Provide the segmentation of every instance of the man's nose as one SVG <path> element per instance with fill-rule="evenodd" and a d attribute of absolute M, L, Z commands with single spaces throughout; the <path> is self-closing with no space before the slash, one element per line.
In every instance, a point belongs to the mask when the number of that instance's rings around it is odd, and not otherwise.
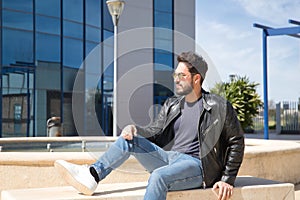
<path fill-rule="evenodd" d="M 174 76 L 173 78 L 175 83 L 178 83 L 180 80 L 178 76 Z"/>

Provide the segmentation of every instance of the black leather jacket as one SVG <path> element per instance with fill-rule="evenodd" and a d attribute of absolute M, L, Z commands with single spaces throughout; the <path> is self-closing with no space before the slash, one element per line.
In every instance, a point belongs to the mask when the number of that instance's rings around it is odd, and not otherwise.
<path fill-rule="evenodd" d="M 198 131 L 198 137 L 200 145 L 200 158 L 202 162 L 203 174 L 203 187 L 211 187 L 216 182 L 221 180 L 230 184 L 233 185 L 237 175 L 238 171 L 243 159 L 244 151 L 244 136 L 235 112 L 231 104 L 220 96 L 203 91 L 203 110 L 200 115 Z M 180 116 L 181 112 L 181 108 L 184 102 L 184 97 L 172 97 L 167 99 L 155 121 L 145 128 L 137 127 L 137 133 L 147 138 L 152 142 L 165 149 L 166 150 L 170 150 L 173 144 L 174 133 L 173 126 L 176 118 Z"/>

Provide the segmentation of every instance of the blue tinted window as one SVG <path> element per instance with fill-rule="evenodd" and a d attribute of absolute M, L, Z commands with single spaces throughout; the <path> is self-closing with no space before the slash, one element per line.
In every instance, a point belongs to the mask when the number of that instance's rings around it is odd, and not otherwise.
<path fill-rule="evenodd" d="M 91 26 L 86 26 L 86 40 L 91 41 L 98 42 L 98 44 L 101 40 L 100 41 L 101 34 L 100 36 L 101 32 L 99 28 L 89 27 Z"/>
<path fill-rule="evenodd" d="M 160 49 L 165 50 L 172 51 L 173 47 L 173 34 L 172 29 L 163 29 L 158 28 L 154 29 L 154 39 L 155 37 L 154 44 L 155 48 L 159 50 Z"/>
<path fill-rule="evenodd" d="M 98 43 L 90 42 L 86 42 L 86 55 L 88 56 L 89 53 L 100 44 Z"/>
<path fill-rule="evenodd" d="M 154 17 L 153 15 L 154 21 L 154 27 L 161 27 L 168 28 L 172 29 L 173 23 L 173 0 L 163 0 L 165 1 L 158 0 L 154 0 Z"/>
<path fill-rule="evenodd" d="M 114 35 L 115 34 L 111 31 L 104 30 L 103 35 L 104 33 L 103 52 L 103 76 L 103 81 L 104 85 L 103 86 L 106 91 L 112 91 L 113 87 L 113 69 L 114 49 L 113 43 L 114 41 L 112 38 L 108 40 L 106 40 Z"/>
<path fill-rule="evenodd" d="M 82 39 L 83 37 L 83 26 L 82 24 L 66 21 L 64 21 L 63 24 L 63 30 L 64 36 L 74 37 L 75 38 Z"/>
<path fill-rule="evenodd" d="M 27 30 L 33 30 L 33 15 L 31 14 L 22 13 L 3 10 L 3 26 Z"/>
<path fill-rule="evenodd" d="M 95 74 L 98 76 L 97 79 L 100 79 L 99 74 L 101 72 L 102 60 L 102 52 L 101 48 L 98 47 L 99 43 L 87 42 L 86 43 L 86 55 L 84 59 L 85 59 L 85 72 L 89 74 Z"/>
<path fill-rule="evenodd" d="M 157 63 L 169 66 L 169 67 L 173 67 L 173 53 L 172 55 L 173 48 L 173 35 L 172 31 L 166 31 L 158 29 L 154 29 L 154 59 L 155 63 Z M 163 1 L 159 0 L 154 0 L 154 27 L 158 27 L 165 28 L 172 30 L 173 28 L 173 0 L 167 0 Z M 159 66 L 161 65 L 158 65 L 154 68 L 157 70 L 161 70 Z"/>
<path fill-rule="evenodd" d="M 25 31 L 13 30 L 3 28 L 3 44 L 2 49 L 6 50 L 2 52 L 3 56 L 3 65 L 8 65 L 17 61 L 28 62 L 33 62 L 33 32 Z"/>
<path fill-rule="evenodd" d="M 157 51 L 154 54 L 154 63 L 160 65 L 155 65 L 155 70 L 172 70 L 173 66 L 173 54 L 169 52 Z"/>
<path fill-rule="evenodd" d="M 173 0 L 154 0 L 154 9 L 158 11 L 168 12 L 172 12 L 173 8 Z"/>
<path fill-rule="evenodd" d="M 157 51 L 163 50 L 172 52 L 173 48 L 173 43 L 172 36 L 170 36 L 170 40 L 168 39 L 164 39 L 156 38 L 154 42 L 154 45 Z"/>
<path fill-rule="evenodd" d="M 36 9 L 36 13 L 50 16 L 59 17 L 60 17 L 60 0 L 36 0 L 35 3 Z"/>
<path fill-rule="evenodd" d="M 155 28 L 154 31 L 154 35 L 155 39 L 162 40 L 169 40 L 172 44 L 173 40 L 173 33 L 172 29 L 165 29 L 159 28 Z"/>
<path fill-rule="evenodd" d="M 88 24 L 94 26 L 101 27 L 101 5 L 100 0 L 90 0 L 86 1 L 86 24 Z"/>
<path fill-rule="evenodd" d="M 36 59 L 41 61 L 58 62 L 60 61 L 60 37 L 58 36 L 45 34 L 37 33 L 36 36 Z"/>
<path fill-rule="evenodd" d="M 107 82 L 107 85 L 111 85 L 112 87 L 113 77 L 113 68 L 114 50 L 114 42 L 113 38 L 111 38 L 114 34 L 113 32 L 104 30 L 103 35 L 104 35 L 103 46 L 103 59 L 104 77 L 104 81 Z M 109 38 L 111 39 L 108 39 Z"/>
<path fill-rule="evenodd" d="M 63 18 L 66 19 L 75 21 L 79 22 L 83 22 L 83 1 L 81 0 L 63 0 Z"/>
<path fill-rule="evenodd" d="M 103 73 L 104 77 L 103 75 L 103 81 L 104 85 L 103 86 L 105 91 L 108 92 L 112 92 L 113 90 L 113 70 L 114 72 L 113 67 L 113 63 L 109 64 L 111 65 L 106 66 L 106 67 Z"/>
<path fill-rule="evenodd" d="M 173 29 L 173 0 L 154 0 L 154 4 L 153 27 L 167 28 L 171 31 L 168 31 L 157 29 L 154 30 L 154 68 L 155 72 L 154 78 L 155 82 L 165 85 L 169 85 L 172 89 L 173 82 L 170 75 L 170 78 L 159 75 L 165 70 L 164 74 L 170 74 L 171 76 L 171 71 L 173 71 L 174 56 L 173 55 L 173 34 L 171 30 Z M 162 104 L 164 100 L 168 96 L 173 94 L 169 89 L 158 84 L 158 87 L 154 87 L 154 102 Z"/>
<path fill-rule="evenodd" d="M 60 20 L 57 18 L 53 18 L 47 17 L 36 15 L 36 31 L 55 34 L 60 34 Z"/>
<path fill-rule="evenodd" d="M 104 39 L 105 40 L 113 36 L 115 34 L 113 32 L 104 30 L 103 34 L 104 33 L 103 35 Z"/>
<path fill-rule="evenodd" d="M 106 3 L 106 1 L 103 1 L 103 26 L 105 30 L 112 31 L 113 33 L 114 29 L 113 22 L 112 23 L 112 18 L 108 10 Z"/>
<path fill-rule="evenodd" d="M 3 8 L 7 8 L 15 10 L 25 11 L 28 12 L 32 12 L 33 10 L 33 0 L 2 0 L 2 4 Z"/>
<path fill-rule="evenodd" d="M 173 18 L 172 14 L 168 13 L 159 12 L 155 11 L 155 15 L 154 19 L 155 27 L 159 27 L 168 28 L 172 29 L 173 24 L 172 21 L 173 23 Z"/>
<path fill-rule="evenodd" d="M 83 61 L 83 42 L 80 40 L 71 39 L 67 38 L 64 38 L 63 43 L 63 65 L 66 66 L 74 68 L 79 68 L 81 65 Z"/>

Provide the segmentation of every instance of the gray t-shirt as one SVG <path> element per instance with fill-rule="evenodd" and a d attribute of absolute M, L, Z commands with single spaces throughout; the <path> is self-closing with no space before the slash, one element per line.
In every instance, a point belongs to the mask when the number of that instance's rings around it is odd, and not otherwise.
<path fill-rule="evenodd" d="M 181 116 L 175 121 L 174 126 L 174 131 L 175 135 L 174 140 L 174 144 L 171 150 L 183 153 L 188 154 L 195 157 L 199 157 L 199 147 L 198 132 L 199 120 L 201 112 L 203 108 L 202 102 L 202 98 L 201 97 L 198 101 L 191 103 L 185 102 L 183 107 L 181 111 Z"/>

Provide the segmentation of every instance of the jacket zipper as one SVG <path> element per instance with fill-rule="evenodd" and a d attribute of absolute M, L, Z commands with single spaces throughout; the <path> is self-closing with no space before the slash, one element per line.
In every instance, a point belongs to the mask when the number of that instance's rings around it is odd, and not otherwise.
<path fill-rule="evenodd" d="M 202 167 L 202 178 L 203 176 L 202 185 L 203 189 L 206 189 L 205 175 L 203 165 L 202 159 L 200 158 Z M 199 124 L 198 131 L 199 129 L 198 140 L 200 145 L 199 147 L 200 151 L 200 155 L 199 156 L 201 157 L 201 146 L 202 146 L 200 129 L 200 122 Z M 200 115 L 200 120 L 202 116 L 204 111 L 204 108 L 203 108 Z"/>

